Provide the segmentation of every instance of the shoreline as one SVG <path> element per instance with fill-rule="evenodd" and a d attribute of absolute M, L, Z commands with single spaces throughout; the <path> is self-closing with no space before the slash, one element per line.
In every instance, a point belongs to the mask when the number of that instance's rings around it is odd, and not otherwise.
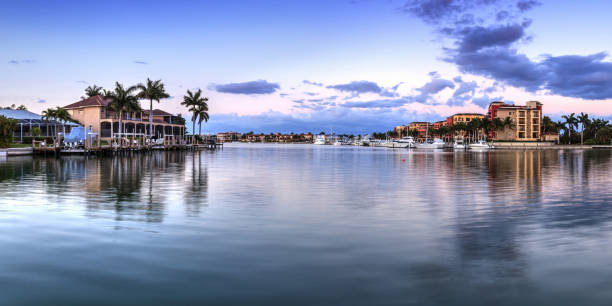
<path fill-rule="evenodd" d="M 491 151 L 500 150 L 508 151 L 513 150 L 612 150 L 612 145 L 543 145 L 536 143 L 492 143 L 496 147 Z M 23 156 L 36 155 L 33 148 L 4 148 L 0 150 L 0 157 Z M 296 142 L 298 143 L 276 142 L 271 142 L 261 143 L 255 142 L 251 143 L 247 142 L 228 142 L 225 144 L 252 144 L 289 145 L 293 144 L 308 145 L 315 145 L 310 143 Z M 65 152 L 60 155 L 70 155 Z"/>

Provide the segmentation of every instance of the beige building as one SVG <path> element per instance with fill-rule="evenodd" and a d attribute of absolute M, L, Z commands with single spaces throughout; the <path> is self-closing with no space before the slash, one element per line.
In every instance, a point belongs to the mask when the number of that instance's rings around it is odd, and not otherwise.
<path fill-rule="evenodd" d="M 67 110 L 73 119 L 77 120 L 87 128 L 91 128 L 94 133 L 98 133 L 102 139 L 107 139 L 111 138 L 113 133 L 119 133 L 119 113 L 113 111 L 108 108 L 109 100 L 101 96 L 96 96 L 62 107 Z M 182 137 L 185 133 L 185 125 L 178 123 L 178 117 L 158 109 L 153 109 L 153 115 L 154 137 L 173 136 Z M 149 109 L 137 112 L 130 112 L 124 113 L 122 118 L 123 128 L 125 133 L 137 133 L 148 134 L 149 126 Z"/>
<path fill-rule="evenodd" d="M 501 131 L 492 131 L 494 140 L 509 141 L 537 141 L 541 139 L 542 105 L 539 101 L 528 101 L 525 106 L 521 106 L 506 104 L 503 102 L 497 101 L 490 104 L 487 116 L 492 120 L 496 118 L 503 120 L 509 117 L 513 123 L 512 127 L 507 127 Z"/>
<path fill-rule="evenodd" d="M 217 133 L 217 140 L 221 142 L 228 142 L 239 141 L 241 136 L 241 133 L 235 132 L 230 132 L 232 131 L 228 132 L 225 132 Z"/>

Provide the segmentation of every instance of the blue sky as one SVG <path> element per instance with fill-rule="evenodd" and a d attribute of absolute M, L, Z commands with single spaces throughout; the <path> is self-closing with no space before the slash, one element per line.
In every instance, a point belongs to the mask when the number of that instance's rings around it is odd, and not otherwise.
<path fill-rule="evenodd" d="M 387 130 L 413 120 L 438 120 L 456 112 L 484 112 L 489 101 L 500 99 L 519 104 L 535 99 L 544 103 L 546 113 L 555 118 L 562 113 L 582 111 L 608 118 L 612 116 L 612 65 L 607 53 L 612 45 L 612 37 L 606 33 L 612 22 L 607 15 L 612 9 L 609 1 L 560 1 L 506 0 L 481 1 L 451 0 L 349 1 L 6 1 L 0 3 L 0 35 L 4 44 L 0 51 L 0 105 L 24 104 L 36 112 L 77 101 L 87 86 L 93 83 L 111 89 L 115 81 L 132 85 L 150 78 L 163 80 L 172 98 L 162 101 L 160 108 L 187 115 L 180 102 L 187 89 L 202 88 L 209 99 L 211 121 L 204 127 L 206 132 L 227 131 L 296 132 L 330 130 L 353 133 Z"/>

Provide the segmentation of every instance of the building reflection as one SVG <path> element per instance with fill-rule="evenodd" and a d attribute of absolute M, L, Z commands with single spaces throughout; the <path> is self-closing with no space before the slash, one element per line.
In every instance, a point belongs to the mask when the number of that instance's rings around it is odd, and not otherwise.
<path fill-rule="evenodd" d="M 542 188 L 542 169 L 544 157 L 550 155 L 543 151 L 498 151 L 496 152 L 476 152 L 465 155 L 463 160 L 469 167 L 462 166 L 461 169 L 482 169 L 480 173 L 468 173 L 465 178 L 484 183 L 479 193 L 481 197 L 473 196 L 456 210 L 456 219 L 454 243 L 458 261 L 458 273 L 470 273 L 464 276 L 477 288 L 492 283 L 526 283 L 527 260 L 521 248 L 522 233 L 520 227 L 529 216 L 530 205 L 539 205 Z M 554 158 L 549 158 L 549 163 L 555 163 Z"/>
<path fill-rule="evenodd" d="M 149 222 L 162 222 L 167 214 L 168 206 L 172 204 L 183 204 L 188 216 L 198 216 L 203 206 L 207 205 L 208 185 L 208 173 L 204 157 L 198 152 L 186 152 L 170 151 L 110 157 L 67 156 L 58 158 L 44 158 L 34 157 L 12 158 L 10 163 L 0 163 L 0 181 L 9 179 L 20 181 L 29 188 L 42 188 L 49 199 L 55 197 L 69 199 L 74 198 L 83 202 L 86 216 L 90 218 L 112 219 L 118 221 Z"/>

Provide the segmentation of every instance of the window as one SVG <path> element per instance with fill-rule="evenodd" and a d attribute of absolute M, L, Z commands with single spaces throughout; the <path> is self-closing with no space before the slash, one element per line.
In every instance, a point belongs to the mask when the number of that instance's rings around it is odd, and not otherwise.
<path fill-rule="evenodd" d="M 466 118 L 466 121 L 470 121 L 472 119 L 470 118 Z"/>

